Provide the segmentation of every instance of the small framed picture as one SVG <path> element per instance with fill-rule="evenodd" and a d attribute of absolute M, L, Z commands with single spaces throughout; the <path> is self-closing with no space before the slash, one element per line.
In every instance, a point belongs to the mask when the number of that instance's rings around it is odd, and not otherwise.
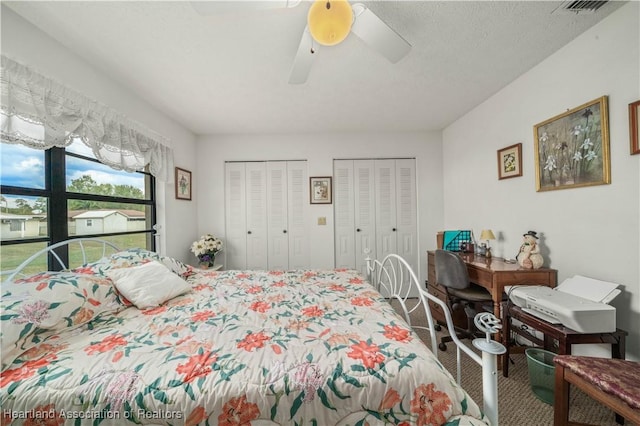
<path fill-rule="evenodd" d="M 518 143 L 504 148 L 497 151 L 498 167 L 498 176 L 500 180 L 515 177 L 522 176 L 522 143 Z"/>
<path fill-rule="evenodd" d="M 332 177 L 310 177 L 310 204 L 332 204 Z"/>
<path fill-rule="evenodd" d="M 629 112 L 630 134 L 630 151 L 631 155 L 640 154 L 640 100 L 629 104 Z"/>
<path fill-rule="evenodd" d="M 192 200 L 192 174 L 190 171 L 176 167 L 175 170 L 175 195 L 176 199 L 188 200 Z"/>

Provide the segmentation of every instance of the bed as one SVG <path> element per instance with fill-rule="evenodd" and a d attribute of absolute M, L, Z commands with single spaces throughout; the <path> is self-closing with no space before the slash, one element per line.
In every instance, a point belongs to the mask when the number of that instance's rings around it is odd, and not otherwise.
<path fill-rule="evenodd" d="M 423 425 L 484 425 L 497 422 L 497 409 L 487 409 L 487 397 L 482 411 L 408 324 L 409 317 L 397 313 L 378 290 L 402 295 L 399 303 L 404 306 L 410 285 L 418 284 L 414 274 L 399 257 L 372 264 L 368 278 L 352 270 L 233 271 L 200 270 L 147 250 L 134 249 L 102 254 L 100 259 L 70 270 L 21 276 L 20 269 L 2 284 L 2 372 L 0 376 L 0 401 L 4 424 L 96 425 L 145 424 L 170 425 L 376 425 L 380 424 Z M 427 306 L 424 292 L 419 292 L 420 308 Z M 433 320 L 427 310 L 428 323 L 433 330 Z M 388 288 L 397 280 L 398 288 Z"/>

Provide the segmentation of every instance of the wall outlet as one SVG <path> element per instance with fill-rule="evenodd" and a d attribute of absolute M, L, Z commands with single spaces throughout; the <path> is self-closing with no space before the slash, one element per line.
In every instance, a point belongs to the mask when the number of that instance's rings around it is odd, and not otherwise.
<path fill-rule="evenodd" d="M 317 225 L 326 225 L 326 217 L 318 217 L 317 223 L 319 224 Z"/>

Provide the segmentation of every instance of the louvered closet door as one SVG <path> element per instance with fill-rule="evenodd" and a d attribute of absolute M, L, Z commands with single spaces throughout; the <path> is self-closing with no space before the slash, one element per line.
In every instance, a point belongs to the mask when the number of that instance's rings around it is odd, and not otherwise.
<path fill-rule="evenodd" d="M 333 183 L 334 189 L 334 223 L 335 267 L 340 268 L 355 268 L 356 263 L 355 248 L 355 225 L 354 196 L 354 167 L 353 160 L 334 160 L 334 166 Z"/>
<path fill-rule="evenodd" d="M 354 160 L 354 189 L 355 197 L 354 201 L 355 223 L 355 250 L 356 262 L 355 266 L 361 273 L 366 274 L 366 259 L 369 255 L 372 259 L 377 259 L 376 246 L 376 228 L 375 205 L 376 200 L 375 193 L 375 180 L 374 176 L 375 170 L 373 160 Z"/>
<path fill-rule="evenodd" d="M 247 260 L 246 267 L 249 269 L 258 269 L 262 270 L 267 269 L 268 265 L 267 259 L 268 235 L 267 219 L 266 162 L 249 162 L 245 163 L 246 171 L 246 198 L 247 210 L 246 214 L 247 242 Z"/>
<path fill-rule="evenodd" d="M 225 257 L 225 269 L 246 269 L 246 263 L 247 236 L 246 221 L 246 196 L 245 163 L 225 163 L 225 191 L 226 239 L 223 253 Z"/>
<path fill-rule="evenodd" d="M 268 232 L 268 270 L 284 270 L 288 269 L 289 245 L 287 213 L 288 205 L 287 182 L 287 162 L 268 162 L 266 166 L 267 170 L 267 210 Z"/>
<path fill-rule="evenodd" d="M 396 160 L 391 159 L 389 160 L 375 160 L 375 195 L 376 239 L 377 257 L 380 261 L 389 254 L 397 253 L 396 195 L 396 170 L 395 168 Z"/>
<path fill-rule="evenodd" d="M 416 274 L 419 273 L 418 250 L 417 209 L 416 174 L 415 159 L 401 159 L 395 160 L 396 188 L 397 245 L 397 253 L 405 259 L 409 263 Z"/>
<path fill-rule="evenodd" d="M 286 163 L 287 171 L 287 187 L 288 203 L 287 207 L 288 221 L 288 269 L 298 269 L 309 268 L 310 264 L 309 253 L 310 249 L 309 232 L 307 220 L 308 215 L 307 211 L 309 203 L 309 189 L 307 161 L 290 161 Z"/>
<path fill-rule="evenodd" d="M 334 160 L 334 197 L 335 251 L 336 267 L 355 268 L 366 274 L 366 265 L 367 249 L 371 258 L 382 260 L 387 254 L 396 253 L 406 259 L 417 274 L 418 270 L 417 235 L 417 216 L 415 159 L 383 159 L 379 160 Z"/>

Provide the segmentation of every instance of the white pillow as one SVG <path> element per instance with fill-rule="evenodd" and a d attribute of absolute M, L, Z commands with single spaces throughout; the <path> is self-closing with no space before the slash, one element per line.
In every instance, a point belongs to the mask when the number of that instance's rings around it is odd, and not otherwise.
<path fill-rule="evenodd" d="M 166 301 L 186 292 L 190 290 L 191 286 L 161 263 L 156 260 L 133 267 L 108 270 L 107 274 L 113 281 L 115 286 L 118 290 L 123 295 L 139 309 L 143 309 L 151 307 L 157 307 Z"/>

